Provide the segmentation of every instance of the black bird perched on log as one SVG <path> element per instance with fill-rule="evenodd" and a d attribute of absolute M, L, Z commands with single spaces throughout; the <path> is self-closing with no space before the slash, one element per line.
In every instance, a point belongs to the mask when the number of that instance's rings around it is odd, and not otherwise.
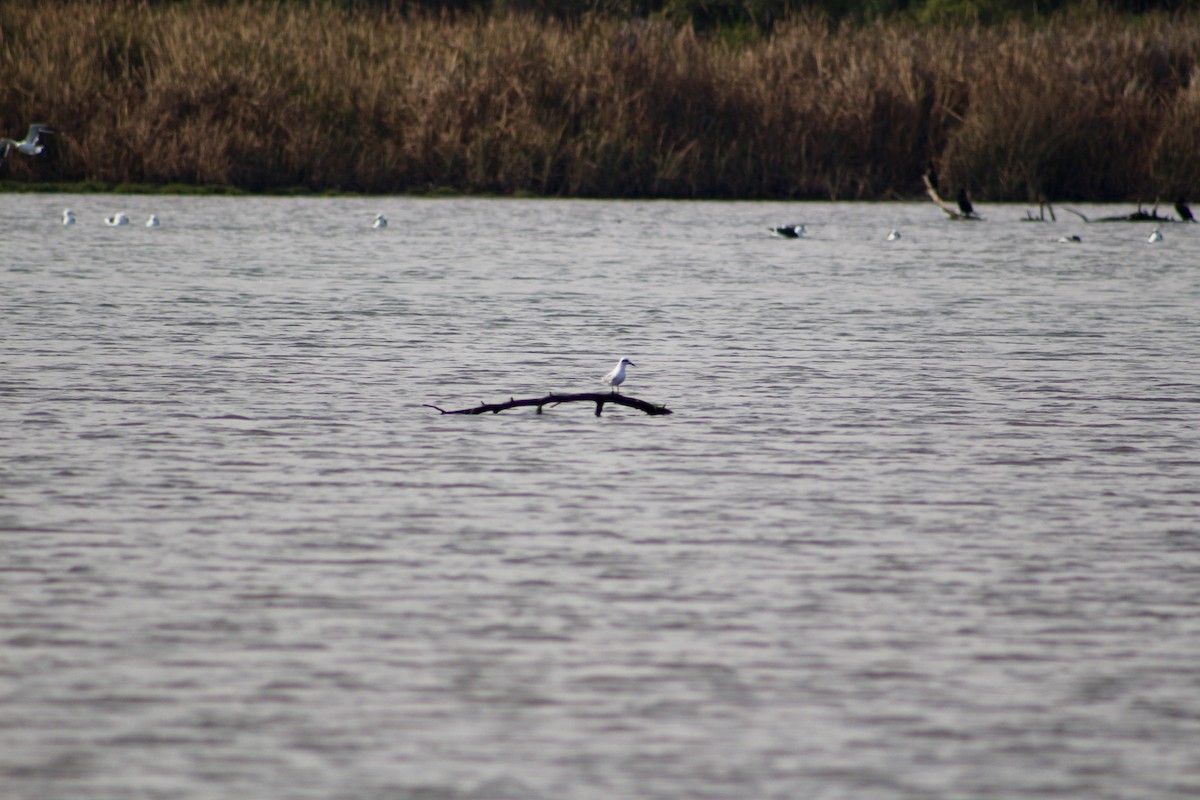
<path fill-rule="evenodd" d="M 957 195 L 957 204 L 963 215 L 969 217 L 974 215 L 975 211 L 965 188 L 960 188 Z"/>
<path fill-rule="evenodd" d="M 1193 213 L 1186 202 L 1184 198 L 1180 197 L 1175 204 L 1175 209 L 1181 220 L 1187 222 L 1195 222 L 1196 220 Z"/>

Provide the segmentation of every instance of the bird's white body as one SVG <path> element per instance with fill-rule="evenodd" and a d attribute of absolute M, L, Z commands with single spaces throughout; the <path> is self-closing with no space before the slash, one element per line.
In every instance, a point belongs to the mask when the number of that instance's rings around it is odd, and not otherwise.
<path fill-rule="evenodd" d="M 372 223 L 372 229 L 378 229 L 387 228 L 388 222 L 383 214 L 377 214 Z"/>
<path fill-rule="evenodd" d="M 4 137 L 0 139 L 0 159 L 6 156 L 13 147 L 23 154 L 32 156 L 41 154 L 45 147 L 38 143 L 41 133 L 54 133 L 48 126 L 34 123 L 28 130 L 25 139 L 19 141 Z"/>
<path fill-rule="evenodd" d="M 105 219 L 106 225 L 113 226 L 121 226 L 129 224 L 128 216 L 123 212 L 119 212 Z"/>
<path fill-rule="evenodd" d="M 604 376 L 604 381 L 612 386 L 615 393 L 618 387 L 625 381 L 626 366 L 637 366 L 627 358 L 622 358 L 610 372 Z"/>
<path fill-rule="evenodd" d="M 886 237 L 887 241 L 895 241 L 901 239 L 901 234 L 897 230 L 893 229 L 889 231 Z"/>
<path fill-rule="evenodd" d="M 144 225 L 149 228 L 152 227 L 158 227 L 160 224 L 160 222 L 156 215 L 151 214 Z"/>
<path fill-rule="evenodd" d="M 1155 243 L 1163 241 L 1163 236 L 1158 228 L 1155 228 L 1150 235 L 1147 240 L 1150 243 Z"/>
<path fill-rule="evenodd" d="M 76 221 L 74 213 L 71 209 L 64 209 L 62 216 L 62 224 L 65 226 L 75 224 Z"/>

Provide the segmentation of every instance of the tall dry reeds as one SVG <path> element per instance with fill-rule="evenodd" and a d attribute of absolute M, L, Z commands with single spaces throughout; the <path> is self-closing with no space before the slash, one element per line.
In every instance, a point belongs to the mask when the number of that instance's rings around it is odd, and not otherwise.
<path fill-rule="evenodd" d="M 770 36 L 736 44 L 651 20 L 582 19 L 565 23 L 518 15 L 432 17 L 294 4 L 139 4 L 77 1 L 46 4 L 0 4 L 0 124 L 9 136 L 36 119 L 61 130 L 42 159 L 9 158 L 0 176 L 17 180 L 224 184 L 257 191 L 297 187 L 373 192 L 419 191 L 440 187 L 476 192 L 587 196 L 878 198 L 919 193 L 921 175 L 932 163 L 947 186 L 965 185 L 986 199 L 1112 199 L 1200 193 L 1200 17 L 1062 17 L 1046 23 L 928 28 L 894 21 L 833 29 L 822 19 L 798 19 L 778 25 Z"/>

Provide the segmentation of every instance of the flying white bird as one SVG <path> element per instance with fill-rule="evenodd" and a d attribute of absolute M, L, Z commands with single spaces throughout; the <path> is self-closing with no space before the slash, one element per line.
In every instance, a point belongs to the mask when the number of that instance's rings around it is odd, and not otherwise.
<path fill-rule="evenodd" d="M 62 216 L 62 222 L 63 226 L 75 224 L 75 217 L 74 212 L 70 209 L 64 209 Z"/>
<path fill-rule="evenodd" d="M 13 147 L 23 154 L 33 156 L 41 154 L 45 147 L 39 144 L 39 137 L 44 133 L 55 133 L 49 127 L 43 124 L 36 123 L 30 126 L 25 139 L 19 141 L 5 137 L 0 137 L 0 162 L 6 157 Z"/>
<path fill-rule="evenodd" d="M 160 224 L 159 220 L 155 214 L 151 214 L 144 225 L 149 228 L 154 227 L 158 227 Z"/>
<path fill-rule="evenodd" d="M 105 219 L 106 225 L 113 226 L 121 226 L 129 224 L 128 216 L 123 212 L 119 212 Z"/>
<path fill-rule="evenodd" d="M 372 223 L 372 228 L 376 229 L 387 228 L 388 222 L 383 214 L 377 214 Z"/>
<path fill-rule="evenodd" d="M 1155 243 L 1163 241 L 1163 236 L 1158 228 L 1155 228 L 1150 235 L 1147 240 L 1150 243 Z"/>
<path fill-rule="evenodd" d="M 627 358 L 622 358 L 613 369 L 609 373 L 605 375 L 603 380 L 611 385 L 614 393 L 619 393 L 617 387 L 625 381 L 626 365 L 633 366 L 637 366 Z"/>

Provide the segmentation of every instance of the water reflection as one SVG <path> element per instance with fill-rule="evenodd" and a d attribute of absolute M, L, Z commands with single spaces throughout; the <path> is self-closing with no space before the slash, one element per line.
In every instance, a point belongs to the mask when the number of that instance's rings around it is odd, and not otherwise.
<path fill-rule="evenodd" d="M 246 796 L 314 797 L 1193 797 L 1197 791 L 1197 619 L 1197 286 L 1187 260 L 1197 234 L 1181 225 L 1154 248 L 1137 225 L 1089 226 L 1076 246 L 1053 240 L 1082 226 L 1018 223 L 1022 209 L 989 209 L 987 224 L 949 224 L 931 205 L 542 202 L 513 200 L 124 198 L 119 206 L 135 221 L 156 213 L 162 225 L 105 227 L 113 197 L 52 195 L 3 199 L 8 226 L 0 292 L 4 678 L 0 770 L 17 797 Z M 669 418 L 581 407 L 446 418 L 420 406 L 459 407 L 557 391 L 600 391 L 600 376 L 623 354 L 638 363 L 621 390 L 676 410 Z M 766 228 L 801 220 L 807 238 L 782 241 Z"/>

